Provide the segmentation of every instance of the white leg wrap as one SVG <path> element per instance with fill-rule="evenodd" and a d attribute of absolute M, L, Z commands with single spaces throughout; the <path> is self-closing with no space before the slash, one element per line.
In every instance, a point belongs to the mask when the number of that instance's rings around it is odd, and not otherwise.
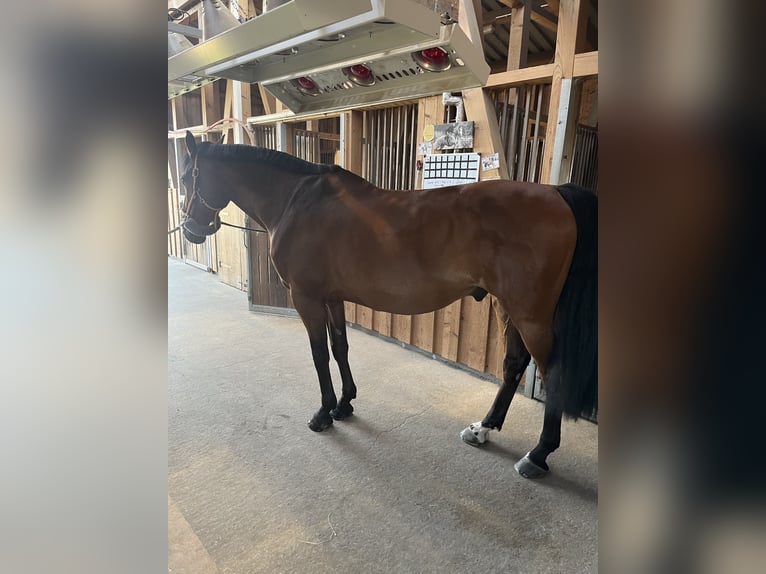
<path fill-rule="evenodd" d="M 487 427 L 482 426 L 481 421 L 471 424 L 461 432 L 460 437 L 465 442 L 472 445 L 480 445 L 485 443 L 488 439 L 488 434 L 491 429 Z"/>

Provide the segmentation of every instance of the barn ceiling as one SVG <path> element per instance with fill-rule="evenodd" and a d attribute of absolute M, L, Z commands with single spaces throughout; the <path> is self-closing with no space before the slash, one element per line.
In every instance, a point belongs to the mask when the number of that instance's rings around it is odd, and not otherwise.
<path fill-rule="evenodd" d="M 512 10 L 511 6 L 516 4 L 516 0 L 481 0 L 482 12 L 480 25 L 482 32 L 485 58 L 493 72 L 505 71 L 507 64 L 509 35 Z M 551 63 L 554 59 L 559 0 L 529 0 L 532 8 L 529 33 L 528 66 Z M 597 14 L 598 0 L 589 0 L 589 15 L 587 33 L 589 50 L 597 50 Z"/>
<path fill-rule="evenodd" d="M 231 30 L 206 43 L 207 48 L 197 47 L 169 58 L 169 97 L 193 89 L 206 82 L 221 77 L 268 84 L 270 79 L 263 74 L 274 58 L 268 55 L 269 44 L 283 44 L 281 54 L 292 48 L 286 45 L 295 37 L 310 31 L 304 18 L 300 29 L 288 32 L 284 39 L 270 37 L 276 32 L 273 26 L 264 35 L 251 20 L 238 27 L 242 30 Z M 507 67 L 508 43 L 512 11 L 518 0 L 481 0 L 481 13 L 478 18 L 481 32 L 484 57 L 492 72 L 504 71 Z M 531 8 L 528 46 L 527 67 L 552 62 L 555 55 L 556 33 L 558 21 L 559 0 L 527 0 Z M 357 17 L 366 10 L 365 6 L 386 5 L 407 6 L 407 0 L 351 0 L 335 4 L 334 13 L 352 6 Z M 587 50 L 597 50 L 597 18 L 598 0 L 582 0 L 589 3 L 589 16 L 586 30 Z M 293 0 L 291 18 L 296 21 L 303 7 L 315 13 L 317 4 L 314 0 Z M 221 65 L 220 53 L 232 50 L 235 44 L 246 46 L 232 59 L 237 65 L 229 68 Z M 417 35 L 421 42 L 428 33 L 422 25 L 414 26 L 412 46 L 418 43 L 413 37 Z M 455 1 L 441 0 L 437 7 L 455 10 L 459 4 Z M 287 60 L 316 59 L 313 54 L 283 58 L 287 66 Z M 261 58 L 253 63 L 242 62 L 250 54 L 261 53 Z M 177 43 L 179 35 L 170 33 L 169 46 Z M 411 0 L 412 4 L 419 3 L 415 8 L 424 11 L 421 0 Z M 258 8 L 258 21 L 269 14 L 260 15 Z M 364 58 L 372 58 L 369 49 Z M 400 21 L 405 25 L 409 23 L 406 18 Z M 318 52 L 315 46 L 309 51 Z M 255 36 L 258 40 L 246 40 Z M 247 27 L 254 29 L 245 33 Z M 461 89 L 456 85 L 450 89 Z M 367 25 L 377 26 L 373 22 Z"/>

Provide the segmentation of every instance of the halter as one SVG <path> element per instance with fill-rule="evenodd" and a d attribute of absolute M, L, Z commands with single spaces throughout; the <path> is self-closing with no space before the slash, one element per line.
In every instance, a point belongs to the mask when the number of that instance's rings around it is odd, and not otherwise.
<path fill-rule="evenodd" d="M 198 163 L 199 152 L 194 157 L 194 165 L 192 171 L 192 192 L 188 201 L 184 207 L 184 212 L 185 216 L 182 222 L 183 227 L 191 233 L 195 235 L 202 236 L 212 235 L 220 228 L 221 224 L 219 213 L 225 206 L 218 208 L 211 205 L 202 195 L 200 191 L 198 179 L 199 173 Z M 196 196 L 203 206 L 213 212 L 213 221 L 207 226 L 202 226 L 189 215 L 192 203 Z"/>

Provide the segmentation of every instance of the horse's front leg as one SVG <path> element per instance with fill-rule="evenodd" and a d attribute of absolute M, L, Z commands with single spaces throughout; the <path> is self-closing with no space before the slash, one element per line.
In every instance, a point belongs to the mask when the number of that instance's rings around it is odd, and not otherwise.
<path fill-rule="evenodd" d="M 350 400 L 356 398 L 356 388 L 348 361 L 348 353 L 349 347 L 347 337 L 344 305 L 343 301 L 334 301 L 327 304 L 329 314 L 328 331 L 333 355 L 338 365 L 342 380 L 342 396 L 336 408 L 331 411 L 331 416 L 337 420 L 342 420 L 352 415 L 354 410 Z"/>
<path fill-rule="evenodd" d="M 305 326 L 308 333 L 314 365 L 318 376 L 322 399 L 322 406 L 313 416 L 307 425 L 312 431 L 320 432 L 332 425 L 333 419 L 329 412 L 337 407 L 337 399 L 333 389 L 329 366 L 329 354 L 326 329 L 327 321 L 327 313 L 324 303 L 297 293 L 293 293 L 293 302 Z"/>

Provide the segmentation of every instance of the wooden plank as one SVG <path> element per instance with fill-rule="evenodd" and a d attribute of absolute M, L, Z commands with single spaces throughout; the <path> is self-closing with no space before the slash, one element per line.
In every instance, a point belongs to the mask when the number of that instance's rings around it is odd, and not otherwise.
<path fill-rule="evenodd" d="M 217 253 L 219 268 L 219 277 L 222 282 L 242 290 L 245 284 L 245 269 L 243 265 L 243 253 L 244 249 L 242 231 L 231 227 L 222 226 L 217 233 L 219 239 Z M 231 203 L 219 212 L 221 221 L 240 226 L 244 225 L 244 213 L 235 204 Z"/>
<path fill-rule="evenodd" d="M 568 90 L 564 89 L 564 97 L 566 101 L 562 102 L 562 85 L 570 86 L 574 71 L 575 51 L 581 0 L 561 0 L 559 10 L 559 18 L 553 74 L 552 79 L 550 100 L 546 130 L 546 144 L 542 160 L 540 183 L 558 183 L 558 170 L 554 168 L 554 155 L 559 163 L 566 122 L 565 112 L 569 96 Z"/>
<path fill-rule="evenodd" d="M 232 116 L 233 86 L 233 80 L 226 80 L 226 86 L 224 102 L 223 117 L 228 118 Z M 232 131 L 231 125 L 229 123 L 224 131 L 222 141 L 225 143 L 231 143 Z"/>
<path fill-rule="evenodd" d="M 240 83 L 240 93 L 241 107 L 238 109 L 242 112 L 234 117 L 243 121 L 244 122 L 246 118 L 252 115 L 251 91 L 249 83 Z M 241 134 L 238 143 L 250 143 L 249 137 L 241 125 L 237 124 L 235 130 Z"/>
<path fill-rule="evenodd" d="M 549 83 L 552 79 L 555 64 L 544 64 L 542 65 L 490 74 L 486 86 L 487 88 L 514 87 L 528 84 Z M 574 65 L 571 77 L 598 75 L 598 51 L 575 54 Z"/>
<path fill-rule="evenodd" d="M 530 13 L 530 8 L 521 3 L 518 8 L 513 9 L 509 33 L 509 38 L 507 64 L 507 70 L 514 70 L 526 67 L 529 43 Z"/>
<path fill-rule="evenodd" d="M 474 122 L 474 151 L 479 153 L 483 156 L 491 155 L 497 152 L 499 160 L 499 167 L 489 170 L 480 172 L 480 180 L 509 179 L 509 173 L 495 110 L 488 93 L 481 88 L 463 90 L 463 98 L 465 106 L 466 116 L 469 120 Z"/>
<path fill-rule="evenodd" d="M 256 246 L 257 254 L 257 261 L 259 282 L 253 286 L 253 290 L 254 296 L 257 292 L 257 301 L 254 301 L 255 304 L 266 305 L 272 305 L 270 296 L 268 272 L 268 249 L 267 238 L 262 234 L 257 234 Z"/>
<path fill-rule="evenodd" d="M 345 312 L 345 317 L 347 322 L 352 323 L 356 323 L 356 304 L 349 302 L 344 302 Z"/>
<path fill-rule="evenodd" d="M 490 75 L 485 88 L 506 87 L 513 87 L 527 84 L 542 83 L 546 83 L 550 81 L 552 77 L 554 68 L 554 64 L 543 65 L 508 71 Z"/>
<path fill-rule="evenodd" d="M 482 372 L 485 369 L 489 328 L 490 304 L 488 297 L 479 303 L 471 297 L 464 297 L 461 303 L 461 320 L 458 341 L 457 361 Z"/>
<path fill-rule="evenodd" d="M 598 75 L 598 51 L 593 51 L 574 55 L 575 57 L 573 71 L 573 77 L 581 77 Z"/>
<path fill-rule="evenodd" d="M 427 313 L 412 316 L 411 331 L 411 344 L 421 349 L 431 352 L 433 351 L 434 331 L 434 313 Z"/>
<path fill-rule="evenodd" d="M 275 114 L 277 110 L 277 101 L 275 97 L 269 92 L 260 84 L 258 84 L 258 87 L 264 109 L 265 115 Z"/>
<path fill-rule="evenodd" d="M 434 311 L 434 330 L 433 353 L 440 356 L 445 356 L 443 343 L 444 339 L 443 334 L 444 308 Z"/>
<path fill-rule="evenodd" d="M 534 22 L 539 26 L 547 29 L 552 32 L 556 33 L 557 29 L 557 19 L 548 12 L 543 9 L 537 9 L 533 8 L 530 18 Z"/>
<path fill-rule="evenodd" d="M 493 375 L 499 379 L 503 379 L 502 366 L 505 349 L 505 340 L 503 330 L 503 326 L 498 320 L 497 315 L 492 308 L 489 317 L 489 322 L 486 359 L 483 371 Z M 495 299 L 491 295 L 487 299 Z"/>
<path fill-rule="evenodd" d="M 356 111 L 346 112 L 344 124 L 344 147 L 345 169 L 362 176 L 363 138 L 363 112 L 354 110 Z"/>
<path fill-rule="evenodd" d="M 408 315 L 402 315 L 394 314 L 392 317 L 392 323 L 391 336 L 404 343 L 411 344 L 412 328 L 412 317 Z"/>
<path fill-rule="evenodd" d="M 480 172 L 480 180 L 503 179 L 509 179 L 508 169 L 501 139 L 499 127 L 493 105 L 488 94 L 481 88 L 475 88 L 462 91 L 465 108 L 466 118 L 474 123 L 474 151 L 488 156 L 498 151 L 499 161 L 499 168 Z M 471 42 L 478 46 L 482 46 L 482 38 L 477 15 L 482 13 L 480 1 L 467 1 L 462 3 L 458 21 L 460 27 L 465 33 Z"/>
<path fill-rule="evenodd" d="M 373 311 L 373 329 L 381 334 L 385 336 L 391 336 L 391 328 L 392 318 L 390 313 L 378 311 Z"/>
<path fill-rule="evenodd" d="M 373 311 L 368 307 L 361 305 L 357 305 L 357 310 L 356 314 L 357 322 L 359 325 L 368 329 L 373 329 Z"/>
<path fill-rule="evenodd" d="M 443 321 L 441 326 L 442 346 L 442 356 L 452 361 L 457 361 L 459 339 L 461 312 L 461 299 L 444 308 Z"/>
<path fill-rule="evenodd" d="M 202 96 L 202 123 L 206 128 L 222 118 L 220 103 L 220 92 L 216 83 L 207 84 L 201 88 Z"/>

